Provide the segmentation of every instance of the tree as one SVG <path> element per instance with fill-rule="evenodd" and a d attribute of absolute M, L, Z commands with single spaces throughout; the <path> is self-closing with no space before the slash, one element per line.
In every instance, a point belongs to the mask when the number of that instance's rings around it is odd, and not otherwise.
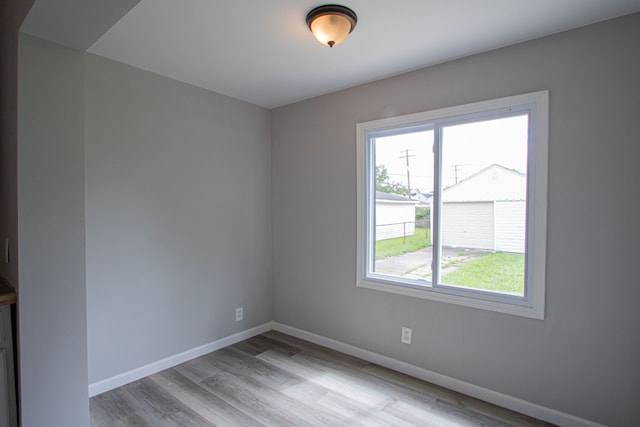
<path fill-rule="evenodd" d="M 405 186 L 396 182 L 390 180 L 387 169 L 384 165 L 376 165 L 375 171 L 376 173 L 376 190 L 388 193 L 393 193 L 397 194 L 406 195 L 407 190 Z"/>

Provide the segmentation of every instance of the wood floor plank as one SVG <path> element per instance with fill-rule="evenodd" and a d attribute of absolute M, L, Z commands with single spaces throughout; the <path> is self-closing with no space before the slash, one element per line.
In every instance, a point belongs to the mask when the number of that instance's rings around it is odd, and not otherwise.
<path fill-rule="evenodd" d="M 408 427 L 513 426 L 552 426 L 547 423 L 475 399 L 336 351 L 274 331 L 270 331 L 94 397 L 90 399 L 91 427 L 116 427 L 147 426 L 154 427 L 227 426 L 231 427 L 288 426 Z"/>
<path fill-rule="evenodd" d="M 433 407 L 426 407 L 413 404 L 404 400 L 395 400 L 394 402 L 390 402 L 383 410 L 385 412 L 405 421 L 412 425 L 416 426 L 418 425 L 428 427 L 457 427 L 458 425 L 455 420 L 448 418 L 444 418 L 433 411 Z"/>
<path fill-rule="evenodd" d="M 410 376 L 375 364 L 371 364 L 364 368 L 364 372 L 380 379 L 389 384 L 411 390 L 421 395 L 429 395 L 441 402 L 446 402 L 456 407 L 461 407 L 471 411 L 491 417 L 504 424 L 526 427 L 531 426 L 549 426 L 550 424 L 507 409 L 501 408 L 497 406 L 430 383 L 424 381 Z"/>
<path fill-rule="evenodd" d="M 411 424 L 392 414 L 384 412 L 384 408 L 389 404 L 389 400 L 381 401 L 375 403 L 363 403 L 349 399 L 345 399 L 343 395 L 331 392 L 318 401 L 318 405 L 326 410 L 330 409 L 339 413 L 343 416 L 349 419 L 356 425 L 367 426 L 410 426 L 416 424 Z"/>
<path fill-rule="evenodd" d="M 122 396 L 121 390 L 115 390 L 110 393 L 104 393 L 95 397 L 90 400 L 90 404 L 91 424 L 96 427 L 107 426 L 109 427 L 114 425 L 121 419 L 125 418 L 135 412 L 135 408 L 130 405 L 128 399 Z"/>
<path fill-rule="evenodd" d="M 125 392 L 130 396 L 129 400 L 136 409 L 135 413 L 141 418 L 152 426 L 185 427 L 213 426 L 190 408 L 174 398 L 161 387 L 148 377 L 127 385 L 123 386 Z"/>
<path fill-rule="evenodd" d="M 272 364 L 297 372 L 299 375 L 310 377 L 312 382 L 322 385 L 347 399 L 351 394 L 357 400 L 361 400 L 365 402 L 382 401 L 393 395 L 400 395 L 420 406 L 434 406 L 438 401 L 427 393 L 418 393 L 413 391 L 382 380 L 358 370 L 346 370 L 338 366 L 331 366 L 331 364 L 321 363 L 306 357 L 298 356 L 287 359 L 280 358 L 272 353 L 265 352 L 258 357 L 267 360 Z"/>
<path fill-rule="evenodd" d="M 271 395 L 272 391 L 267 388 L 261 388 L 256 382 L 245 376 L 240 377 L 220 370 L 216 374 L 203 380 L 199 384 L 209 392 L 226 402 L 230 405 L 241 410 L 250 417 L 258 420 L 268 426 L 292 426 L 304 424 L 304 420 L 298 417 L 286 406 L 279 408 L 274 405 L 274 400 Z M 178 367 L 178 371 L 193 381 L 198 381 L 197 377 L 189 367 Z"/>
<path fill-rule="evenodd" d="M 151 379 L 162 387 L 175 398 L 192 409 L 210 423 L 217 426 L 236 426 L 259 427 L 264 425 L 250 417 L 242 411 L 232 406 L 222 399 L 209 392 L 205 389 L 195 382 L 190 380 L 176 370 L 171 369 L 151 376 Z"/>

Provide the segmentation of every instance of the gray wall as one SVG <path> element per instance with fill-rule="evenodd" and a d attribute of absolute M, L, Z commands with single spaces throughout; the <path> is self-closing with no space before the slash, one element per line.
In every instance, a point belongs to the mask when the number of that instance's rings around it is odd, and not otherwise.
<path fill-rule="evenodd" d="M 640 398 L 640 335 L 637 330 L 640 320 L 637 262 L 640 257 L 638 210 L 639 154 L 640 128 L 638 124 L 640 52 L 640 13 L 624 18 L 466 58 L 276 109 L 272 116 L 272 180 L 274 314 L 277 321 L 426 368 L 436 372 L 564 412 L 611 425 L 640 425 L 637 402 Z M 376 119 L 546 89 L 550 89 L 550 141 L 546 319 L 541 321 L 357 288 L 355 284 L 356 250 L 356 123 Z M 400 343 L 400 326 L 413 327 L 413 345 L 407 346 Z"/>
<path fill-rule="evenodd" d="M 88 426 L 86 299 L 85 284 L 84 157 L 84 77 L 82 53 L 26 36 L 21 36 L 19 53 L 18 144 L 18 218 L 20 291 L 19 298 L 21 409 L 23 426 Z"/>
<path fill-rule="evenodd" d="M 270 112 L 263 108 L 210 92 L 97 56 L 86 54 L 86 234 L 89 370 L 89 382 L 95 382 L 216 340 L 271 320 Z M 235 307 L 244 307 L 244 321 L 235 322 Z"/>
<path fill-rule="evenodd" d="M 22 34 L 20 43 L 19 203 L 21 364 L 23 426 L 88 425 L 88 383 L 104 379 L 238 332 L 271 320 L 270 111 L 92 55 L 87 55 Z M 234 322 L 234 308 L 244 306 L 245 321 Z"/>
<path fill-rule="evenodd" d="M 17 211 L 17 119 L 18 73 L 17 69 L 18 53 L 18 30 L 22 21 L 32 5 L 34 0 L 7 0 L 0 2 L 0 242 L 2 246 L 0 250 L 0 275 L 9 281 L 14 287 L 18 288 Z M 10 263 L 5 263 L 4 244 L 8 237 L 10 244 Z"/>

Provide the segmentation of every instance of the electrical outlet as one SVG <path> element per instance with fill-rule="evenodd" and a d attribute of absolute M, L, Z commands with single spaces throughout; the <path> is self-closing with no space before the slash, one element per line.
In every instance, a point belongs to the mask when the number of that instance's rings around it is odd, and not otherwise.
<path fill-rule="evenodd" d="M 243 320 L 243 309 L 241 306 L 240 308 L 236 308 L 235 313 L 235 319 L 236 321 L 240 321 Z"/>
<path fill-rule="evenodd" d="M 402 327 L 402 329 L 401 342 L 407 344 L 411 344 L 412 340 L 412 328 Z"/>

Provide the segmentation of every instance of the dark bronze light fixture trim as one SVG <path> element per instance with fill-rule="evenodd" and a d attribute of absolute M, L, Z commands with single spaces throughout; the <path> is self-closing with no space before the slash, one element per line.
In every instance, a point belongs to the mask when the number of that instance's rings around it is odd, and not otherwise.
<path fill-rule="evenodd" d="M 317 7 L 313 9 L 307 14 L 306 21 L 308 26 L 318 41 L 331 47 L 340 43 L 352 32 L 357 23 L 357 16 L 355 12 L 349 8 L 342 5 L 330 4 Z"/>

